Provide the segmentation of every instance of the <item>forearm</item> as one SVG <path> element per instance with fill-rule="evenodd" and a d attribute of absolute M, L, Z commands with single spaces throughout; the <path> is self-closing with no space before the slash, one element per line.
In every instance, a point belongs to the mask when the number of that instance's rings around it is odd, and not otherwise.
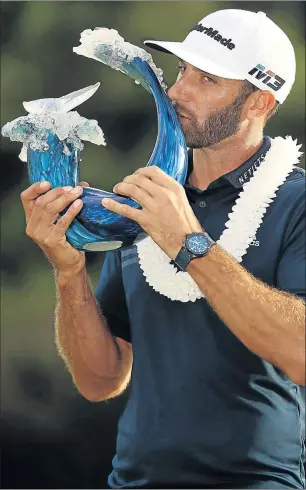
<path fill-rule="evenodd" d="M 276 365 L 281 369 L 294 381 L 299 384 L 305 384 L 305 302 L 285 292 L 270 287 L 257 279 L 253 276 L 218 245 L 213 247 L 209 254 L 205 257 L 194 260 L 188 265 L 187 270 L 202 291 L 211 306 L 231 331 L 253 352 L 264 359 Z"/>
<path fill-rule="evenodd" d="M 76 277 L 65 284 L 61 281 L 57 272 L 55 274 L 57 293 L 57 304 L 55 314 L 55 335 L 57 348 L 60 355 L 64 360 L 78 388 L 85 397 L 93 400 L 107 398 L 119 390 L 123 384 L 127 384 L 132 363 L 131 352 L 124 341 L 116 340 L 108 329 L 106 321 L 100 312 L 92 292 L 87 273 L 85 267 Z"/>

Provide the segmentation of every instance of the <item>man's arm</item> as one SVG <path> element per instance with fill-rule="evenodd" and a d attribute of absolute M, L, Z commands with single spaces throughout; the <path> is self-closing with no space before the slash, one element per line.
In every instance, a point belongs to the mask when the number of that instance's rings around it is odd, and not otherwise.
<path fill-rule="evenodd" d="M 231 331 L 254 353 L 282 369 L 296 384 L 306 384 L 305 365 L 305 304 L 303 300 L 286 292 L 270 287 L 253 276 L 225 251 L 219 246 L 215 244 L 207 256 L 191 261 L 187 267 L 188 272 L 202 291 L 211 306 Z"/>
<path fill-rule="evenodd" d="M 55 273 L 57 292 L 57 304 L 55 313 L 56 343 L 60 355 L 64 360 L 76 385 L 82 395 L 91 401 L 101 401 L 118 395 L 125 389 L 130 379 L 132 364 L 132 345 L 120 338 L 115 338 L 110 332 L 105 319 L 100 312 L 96 300 L 93 295 L 85 267 L 78 275 L 64 284 Z"/>
<path fill-rule="evenodd" d="M 79 390 L 87 398 L 93 401 L 103 400 L 119 394 L 129 382 L 132 363 L 132 349 L 130 343 L 115 338 L 110 331 L 93 296 L 85 267 L 86 259 L 84 253 L 73 248 L 67 241 L 65 234 L 82 205 L 82 201 L 76 198 L 82 194 L 83 188 L 79 186 L 72 190 L 72 187 L 60 187 L 49 190 L 51 186 L 50 182 L 38 183 L 33 184 L 21 194 L 22 205 L 25 211 L 27 225 L 26 232 L 40 247 L 54 268 L 57 289 L 56 324 L 56 343 L 60 354 L 66 363 Z M 112 283 L 118 274 L 115 269 L 103 281 L 104 290 Z M 69 207 L 63 216 L 59 218 L 59 213 Z M 118 289 L 113 287 L 113 293 L 118 293 Z M 58 216 L 58 222 L 54 224 Z M 121 274 L 121 268 L 117 271 Z"/>
<path fill-rule="evenodd" d="M 294 207 L 295 215 L 291 220 L 290 231 L 279 267 L 277 286 L 279 290 L 266 285 L 249 273 L 233 258 L 216 244 L 207 256 L 192 260 L 186 269 L 202 291 L 212 307 L 232 332 L 254 353 L 279 367 L 297 384 L 306 384 L 305 365 L 305 303 L 289 292 L 301 289 L 305 294 L 305 280 L 300 268 L 305 268 L 305 205 L 304 180 L 299 179 L 289 191 L 298 197 Z M 117 202 L 111 199 L 102 199 L 102 205 L 139 223 L 142 227 L 171 259 L 175 259 L 182 245 L 184 238 L 188 233 L 201 232 L 202 228 L 189 203 L 183 187 L 157 167 L 149 166 L 138 170 L 132 175 L 127 177 L 114 187 L 114 191 L 133 198 L 143 206 L 141 210 Z"/>

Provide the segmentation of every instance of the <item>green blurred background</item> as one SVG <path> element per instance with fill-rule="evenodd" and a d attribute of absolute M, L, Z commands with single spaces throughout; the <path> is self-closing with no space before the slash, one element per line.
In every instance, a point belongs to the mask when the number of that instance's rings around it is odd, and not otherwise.
<path fill-rule="evenodd" d="M 130 79 L 98 62 L 73 54 L 72 47 L 78 45 L 81 31 L 98 26 L 116 29 L 127 41 L 141 46 L 144 39 L 183 40 L 191 26 L 207 14 L 223 8 L 240 8 L 255 11 L 263 10 L 287 33 L 295 49 L 297 60 L 297 77 L 293 90 L 278 114 L 268 124 L 266 133 L 273 137 L 291 135 L 305 146 L 305 2 L 152 2 L 148 1 L 112 2 L 1 2 L 1 125 L 25 114 L 21 101 L 50 97 L 57 97 L 100 81 L 101 86 L 96 94 L 78 109 L 82 116 L 97 120 L 106 134 L 107 147 L 85 144 L 80 177 L 96 187 L 111 191 L 114 184 L 136 169 L 145 165 L 152 151 L 157 133 L 155 105 L 152 97 Z M 26 167 L 18 158 L 21 145 L 2 138 L 1 153 L 1 327 L 2 473 L 2 487 L 10 488 L 106 488 L 106 479 L 115 449 L 116 424 L 127 398 L 127 393 L 115 400 L 97 404 L 89 403 L 79 395 L 56 352 L 53 328 L 55 293 L 52 269 L 40 250 L 25 234 L 25 219 L 19 195 L 28 185 Z M 167 86 L 175 82 L 177 61 L 175 57 L 153 52 L 154 62 L 163 69 Z M 104 257 L 103 253 L 87 253 L 88 270 L 92 283 L 96 285 Z"/>

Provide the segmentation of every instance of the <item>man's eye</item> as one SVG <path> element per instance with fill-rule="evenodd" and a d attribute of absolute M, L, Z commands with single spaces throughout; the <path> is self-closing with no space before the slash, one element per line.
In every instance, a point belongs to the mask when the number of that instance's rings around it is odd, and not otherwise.
<path fill-rule="evenodd" d="M 201 78 L 202 81 L 203 79 L 206 83 L 207 81 L 211 83 L 215 83 L 215 80 L 210 77 L 206 75 L 202 75 Z"/>
<path fill-rule="evenodd" d="M 180 66 L 177 66 L 177 70 L 181 73 L 183 73 L 186 68 L 186 67 L 182 65 L 178 65 Z"/>

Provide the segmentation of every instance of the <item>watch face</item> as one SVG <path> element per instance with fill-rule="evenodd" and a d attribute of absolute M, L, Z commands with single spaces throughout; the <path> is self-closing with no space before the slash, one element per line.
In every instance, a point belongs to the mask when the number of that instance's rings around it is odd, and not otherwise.
<path fill-rule="evenodd" d="M 195 234 L 195 235 L 188 237 L 186 244 L 189 251 L 194 254 L 198 255 L 199 254 L 203 254 L 207 249 L 209 244 L 208 243 L 207 239 L 203 235 L 199 234 Z"/>

